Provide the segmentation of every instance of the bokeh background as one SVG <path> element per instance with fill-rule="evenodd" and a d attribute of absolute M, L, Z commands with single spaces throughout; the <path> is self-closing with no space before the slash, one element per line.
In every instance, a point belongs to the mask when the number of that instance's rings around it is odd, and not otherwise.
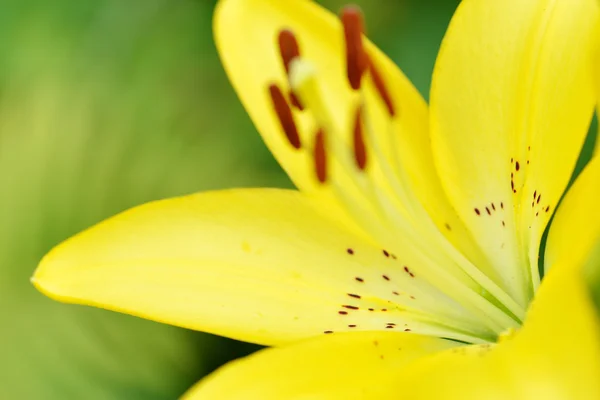
<path fill-rule="evenodd" d="M 131 206 L 154 199 L 204 190 L 237 186 L 291 186 L 262 143 L 228 83 L 212 42 L 211 21 L 215 0 L 0 0 L 0 334 L 0 399 L 174 399 L 191 384 L 226 361 L 255 350 L 253 346 L 96 309 L 60 304 L 41 296 L 28 281 L 40 257 L 54 245 L 78 231 Z M 435 54 L 445 29 L 458 0 L 356 0 L 366 13 L 370 37 L 391 56 L 427 98 Z M 340 0 L 324 0 L 320 3 L 337 12 L 344 2 Z"/>

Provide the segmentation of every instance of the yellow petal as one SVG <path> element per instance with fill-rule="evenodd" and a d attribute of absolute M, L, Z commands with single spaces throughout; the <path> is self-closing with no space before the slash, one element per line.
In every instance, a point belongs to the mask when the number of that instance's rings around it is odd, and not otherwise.
<path fill-rule="evenodd" d="M 539 280 L 537 260 L 541 235 L 569 180 L 590 122 L 595 101 L 593 63 L 597 41 L 598 5 L 596 0 L 559 1 L 555 0 L 516 0 L 494 1 L 465 0 L 460 5 L 451 23 L 441 49 L 434 73 L 431 95 L 432 144 L 443 184 L 458 213 L 502 277 L 504 287 L 522 304 L 526 304 Z"/>
<path fill-rule="evenodd" d="M 284 94 L 289 91 L 288 78 L 282 63 L 277 42 L 278 33 L 283 29 L 290 29 L 298 39 L 301 56 L 315 66 L 323 91 L 324 102 L 332 107 L 332 117 L 340 129 L 330 133 L 338 141 L 347 145 L 348 156 L 351 152 L 352 126 L 359 96 L 351 90 L 346 77 L 344 35 L 338 18 L 313 2 L 305 0 L 221 0 L 217 8 L 214 21 L 216 44 L 228 75 L 242 102 L 267 145 L 299 189 L 309 192 L 317 192 L 329 201 L 337 196 L 330 185 L 318 185 L 313 164 L 312 146 L 318 125 L 310 110 L 300 111 L 293 107 L 293 112 L 303 147 L 299 150 L 290 144 L 277 118 L 267 89 L 269 84 L 275 83 L 284 89 Z M 374 151 L 373 143 L 367 143 L 369 164 L 375 163 L 374 155 L 388 163 L 394 156 L 406 171 L 411 188 L 431 214 L 439 229 L 476 264 L 485 270 L 485 261 L 446 198 L 435 170 L 430 145 L 427 107 L 421 96 L 397 67 L 371 43 L 365 40 L 365 47 L 384 80 L 400 115 L 391 121 L 386 113 L 371 112 L 371 126 L 382 144 L 379 152 Z M 346 194 L 362 209 L 369 209 L 367 190 L 356 190 L 349 177 L 358 172 L 337 163 L 331 172 L 333 181 L 338 181 Z M 385 191 L 389 190 L 389 182 L 376 171 L 370 171 L 375 185 Z M 363 99 L 370 103 L 377 97 L 371 87 Z M 374 104 L 371 109 L 379 108 Z"/>
<path fill-rule="evenodd" d="M 199 383 L 184 396 L 185 400 L 202 399 L 239 400 L 326 399 L 377 399 L 372 395 L 379 392 L 379 384 L 387 378 L 396 375 L 397 371 L 417 358 L 456 346 L 456 343 L 440 339 L 408 334 L 387 332 L 363 332 L 361 333 L 342 333 L 301 342 L 296 344 L 281 348 L 266 349 L 246 358 L 230 363 Z"/>
<path fill-rule="evenodd" d="M 59 300 L 102 307 L 184 327 L 263 344 L 280 344 L 329 331 L 370 330 L 408 330 L 469 340 L 491 337 L 477 320 L 451 299 L 437 291 L 405 267 L 403 255 L 390 254 L 366 239 L 347 230 L 335 219 L 339 212 L 327 208 L 295 191 L 256 189 L 211 192 L 145 204 L 112 218 L 72 238 L 51 251 L 42 261 L 32 281 L 44 293 Z"/>
<path fill-rule="evenodd" d="M 568 264 L 575 268 L 581 266 L 600 246 L 600 209 L 597 204 L 600 197 L 600 161 L 599 157 L 594 157 L 579 176 L 564 198 L 551 225 L 546 248 L 545 261 L 545 269 L 551 269 L 556 263 Z"/>

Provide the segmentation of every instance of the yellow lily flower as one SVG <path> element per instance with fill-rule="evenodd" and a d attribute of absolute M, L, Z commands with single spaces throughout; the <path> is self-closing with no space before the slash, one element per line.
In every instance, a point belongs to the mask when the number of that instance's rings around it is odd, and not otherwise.
<path fill-rule="evenodd" d="M 237 92 L 263 138 L 300 191 L 269 189 L 246 189 L 212 192 L 154 202 L 129 210 L 74 237 L 52 250 L 42 261 L 32 280 L 38 289 L 57 300 L 106 308 L 172 324 L 270 346 L 299 343 L 267 350 L 226 367 L 191 391 L 188 398 L 374 398 L 412 397 L 417 398 L 507 398 L 597 398 L 600 394 L 600 328 L 582 277 L 582 267 L 600 262 L 596 250 L 600 241 L 600 214 L 593 200 L 599 196 L 600 161 L 592 161 L 560 207 L 550 231 L 543 271 L 553 268 L 540 287 L 539 253 L 542 235 L 568 183 L 591 120 L 596 100 L 594 66 L 599 10 L 595 0 L 463 0 L 449 26 L 434 71 L 430 107 L 389 59 L 362 36 L 362 19 L 357 7 L 345 7 L 340 20 L 307 0 L 221 0 L 215 15 L 215 34 L 222 61 Z"/>

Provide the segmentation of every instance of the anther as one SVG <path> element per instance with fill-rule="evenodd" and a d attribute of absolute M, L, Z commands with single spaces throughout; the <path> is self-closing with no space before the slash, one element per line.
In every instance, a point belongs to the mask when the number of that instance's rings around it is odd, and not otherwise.
<path fill-rule="evenodd" d="M 353 134 L 354 154 L 355 160 L 357 165 L 359 169 L 364 170 L 366 166 L 367 160 L 366 148 L 365 144 L 363 128 L 362 119 L 362 106 L 359 106 L 356 111 Z"/>
<path fill-rule="evenodd" d="M 362 77 L 368 66 L 368 57 L 364 49 L 362 36 L 364 29 L 363 17 L 360 8 L 351 5 L 343 8 L 341 12 L 341 21 L 343 25 L 346 50 L 346 58 L 347 74 L 348 80 L 352 89 L 356 90 L 360 89 Z"/>
<path fill-rule="evenodd" d="M 278 37 L 278 44 L 283 65 L 289 78 L 290 70 L 290 63 L 296 58 L 300 56 L 300 49 L 296 38 L 293 32 L 285 28 L 284 30 L 280 31 Z M 290 101 L 292 105 L 301 110 L 305 109 L 294 92 L 290 90 Z"/>
<path fill-rule="evenodd" d="M 289 74 L 290 70 L 290 64 L 292 60 L 300 55 L 299 45 L 293 32 L 289 30 L 285 29 L 280 31 L 278 37 L 278 41 L 280 52 L 281 58 L 287 74 Z"/>
<path fill-rule="evenodd" d="M 325 183 L 327 179 L 327 157 L 326 153 L 325 144 L 324 131 L 321 129 L 319 129 L 315 136 L 314 155 L 315 170 L 317 178 L 320 183 Z"/>
<path fill-rule="evenodd" d="M 396 114 L 395 108 L 388 90 L 385 84 L 384 80 L 371 60 L 369 63 L 369 68 L 371 76 L 373 80 L 375 87 L 386 106 L 391 117 L 394 117 Z"/>
<path fill-rule="evenodd" d="M 270 84 L 269 89 L 270 95 L 272 100 L 274 109 L 279 119 L 282 128 L 289 142 L 294 148 L 299 149 L 301 148 L 301 142 L 297 127 L 293 116 L 292 111 L 281 90 L 276 84 Z"/>

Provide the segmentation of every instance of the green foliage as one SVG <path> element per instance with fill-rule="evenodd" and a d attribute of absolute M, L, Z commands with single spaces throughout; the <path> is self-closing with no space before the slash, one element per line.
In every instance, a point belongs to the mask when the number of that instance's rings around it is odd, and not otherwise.
<path fill-rule="evenodd" d="M 206 369 L 203 356 L 215 338 L 100 310 L 59 304 L 40 295 L 28 281 L 39 259 L 55 244 L 90 225 L 124 209 L 149 200 L 207 189 L 246 184 L 262 185 L 270 181 L 268 169 L 275 163 L 253 161 L 254 153 L 268 157 L 257 136 L 250 134 L 240 147 L 237 121 L 226 117 L 228 111 L 239 107 L 221 69 L 211 40 L 210 7 L 191 2 L 146 1 L 52 2 L 16 2 L 4 4 L 0 24 L 0 175 L 2 194 L 0 198 L 0 238 L 3 244 L 0 254 L 0 314 L 4 320 L 0 336 L 3 347 L 0 393 L 1 398 L 167 399 L 177 396 L 199 378 Z"/>

